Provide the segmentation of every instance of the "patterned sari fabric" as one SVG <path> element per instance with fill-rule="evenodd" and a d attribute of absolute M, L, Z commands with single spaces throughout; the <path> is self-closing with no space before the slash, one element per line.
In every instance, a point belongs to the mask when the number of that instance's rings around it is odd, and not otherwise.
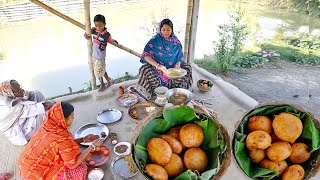
<path fill-rule="evenodd" d="M 149 64 L 145 64 L 140 68 L 139 72 L 139 79 L 138 84 L 146 89 L 149 93 L 154 95 L 154 89 L 162 85 L 157 75 L 157 71 Z M 170 79 L 166 85 L 169 89 L 174 88 L 182 88 L 189 89 L 191 86 L 193 81 L 192 79 L 192 75 L 191 66 L 188 64 L 182 64 L 181 67 L 187 71 L 187 75 L 179 79 L 172 80 Z"/>
<path fill-rule="evenodd" d="M 18 161 L 21 177 L 21 179 L 37 179 L 41 180 L 48 179 L 69 179 L 67 174 L 70 174 L 69 169 L 74 166 L 77 161 L 78 156 L 81 152 L 78 146 L 74 140 L 70 132 L 68 131 L 65 119 L 64 118 L 62 109 L 61 102 L 58 102 L 49 110 L 48 115 L 40 128 L 32 138 L 25 148 L 20 156 Z M 86 168 L 83 168 L 83 164 L 76 167 L 78 168 L 72 170 L 72 173 L 79 176 L 74 176 L 70 179 L 78 180 L 85 179 L 86 175 Z"/>

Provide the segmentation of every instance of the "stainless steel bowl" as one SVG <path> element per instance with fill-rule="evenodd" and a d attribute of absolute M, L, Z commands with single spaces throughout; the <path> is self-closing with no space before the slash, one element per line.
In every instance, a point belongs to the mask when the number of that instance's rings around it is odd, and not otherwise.
<path fill-rule="evenodd" d="M 180 88 L 175 88 L 168 90 L 166 93 L 166 97 L 170 103 L 172 103 L 174 105 L 185 105 L 189 103 L 192 99 L 194 96 L 194 94 L 190 91 L 186 89 Z M 181 94 L 186 96 L 187 97 L 186 100 L 182 101 L 183 102 L 179 101 L 179 102 L 172 100 L 171 96 L 175 95 L 176 94 Z"/>

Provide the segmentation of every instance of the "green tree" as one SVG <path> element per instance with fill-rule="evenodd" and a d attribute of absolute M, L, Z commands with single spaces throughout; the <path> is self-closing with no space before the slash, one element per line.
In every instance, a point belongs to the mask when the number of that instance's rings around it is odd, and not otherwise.
<path fill-rule="evenodd" d="M 219 38 L 218 42 L 213 42 L 216 59 L 217 59 L 219 64 L 221 72 L 225 72 L 231 68 L 240 56 L 240 54 L 248 35 L 247 25 L 244 19 L 244 15 L 245 11 L 241 7 L 234 4 L 230 9 L 228 13 L 230 22 L 226 24 L 220 25 L 218 30 Z"/>
<path fill-rule="evenodd" d="M 265 6 L 282 9 L 295 10 L 302 13 L 305 13 L 311 16 L 315 16 L 320 17 L 320 0 L 240 0 L 240 2 L 245 3 L 259 4 L 260 5 Z"/>
<path fill-rule="evenodd" d="M 302 12 L 304 12 L 310 15 L 311 16 L 315 16 L 320 17 L 320 0 L 291 0 L 293 4 L 296 9 Z"/>

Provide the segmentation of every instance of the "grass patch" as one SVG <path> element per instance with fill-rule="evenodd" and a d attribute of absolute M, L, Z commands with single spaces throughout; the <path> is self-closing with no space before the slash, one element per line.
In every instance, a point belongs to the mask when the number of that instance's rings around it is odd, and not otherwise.
<path fill-rule="evenodd" d="M 316 65 L 320 65 L 320 52 L 316 50 L 309 49 L 305 49 L 286 44 L 287 43 L 282 42 L 279 42 L 274 44 L 268 43 L 260 45 L 263 50 L 274 51 L 275 51 L 280 54 L 280 58 L 283 60 L 294 62 L 301 64 L 307 64 Z"/>
<path fill-rule="evenodd" d="M 198 59 L 194 60 L 194 63 L 198 65 L 200 67 L 208 71 L 213 74 L 223 74 L 227 72 L 234 72 L 241 73 L 245 73 L 245 71 L 235 66 L 237 65 L 231 65 L 228 70 L 229 71 L 225 71 L 225 70 L 221 68 L 221 66 L 217 60 L 213 57 L 212 58 Z"/>

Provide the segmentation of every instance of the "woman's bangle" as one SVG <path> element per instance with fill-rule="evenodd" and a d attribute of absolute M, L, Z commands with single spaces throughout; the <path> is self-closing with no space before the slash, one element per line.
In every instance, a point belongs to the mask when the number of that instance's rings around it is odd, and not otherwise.
<path fill-rule="evenodd" d="M 156 69 L 158 69 L 158 66 L 161 64 L 157 63 L 156 67 L 155 65 Z"/>

